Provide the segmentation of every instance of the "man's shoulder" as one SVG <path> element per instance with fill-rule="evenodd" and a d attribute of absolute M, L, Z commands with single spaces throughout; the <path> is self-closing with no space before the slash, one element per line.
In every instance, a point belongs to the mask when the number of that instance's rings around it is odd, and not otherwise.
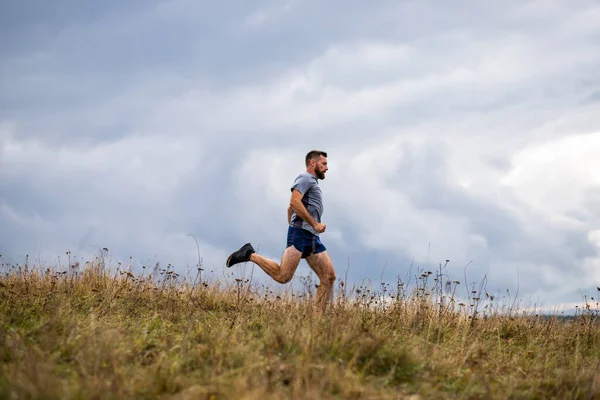
<path fill-rule="evenodd" d="M 303 172 L 296 177 L 295 181 L 299 181 L 301 180 L 305 181 L 308 180 L 313 181 L 317 181 L 316 177 L 313 175 L 307 172 Z"/>
<path fill-rule="evenodd" d="M 291 188 L 292 190 L 297 189 L 303 194 L 305 194 L 312 190 L 316 186 L 318 186 L 317 180 L 312 174 L 305 172 L 297 176 Z"/>

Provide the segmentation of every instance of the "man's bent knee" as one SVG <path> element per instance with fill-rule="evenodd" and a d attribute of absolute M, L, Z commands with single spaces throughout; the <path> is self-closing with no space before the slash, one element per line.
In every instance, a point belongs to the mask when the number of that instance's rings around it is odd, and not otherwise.
<path fill-rule="evenodd" d="M 283 274 L 279 276 L 277 280 L 279 283 L 283 284 L 287 283 L 291 281 L 293 277 L 293 274 Z"/>
<path fill-rule="evenodd" d="M 331 272 L 333 273 L 327 273 L 323 275 L 320 279 L 321 280 L 321 284 L 328 285 L 333 285 L 336 279 L 336 277 L 335 273 Z"/>

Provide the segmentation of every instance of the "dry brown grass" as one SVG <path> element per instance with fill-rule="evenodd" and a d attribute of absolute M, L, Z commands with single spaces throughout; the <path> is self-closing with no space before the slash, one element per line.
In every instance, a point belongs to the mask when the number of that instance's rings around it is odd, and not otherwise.
<path fill-rule="evenodd" d="M 408 398 L 507 399 L 600 399 L 600 334 L 597 321 L 598 309 L 591 306 L 574 318 L 545 317 L 492 307 L 474 293 L 470 303 L 460 306 L 452 294 L 459 282 L 452 282 L 441 291 L 441 281 L 429 280 L 429 273 L 423 273 L 415 290 L 405 291 L 402 283 L 392 289 L 386 284 L 374 291 L 366 287 L 347 289 L 338 283 L 334 305 L 324 314 L 313 308 L 308 290 L 302 295 L 271 294 L 250 286 L 246 280 L 232 281 L 231 285 L 177 281 L 175 273 L 163 270 L 163 280 L 152 280 L 124 272 L 114 274 L 105 272 L 103 263 L 95 260 L 79 274 L 32 270 L 23 266 L 9 266 L 0 279 L 0 398 L 31 399 L 53 398 L 274 399 L 290 398 L 307 399 L 345 398 L 386 399 Z"/>

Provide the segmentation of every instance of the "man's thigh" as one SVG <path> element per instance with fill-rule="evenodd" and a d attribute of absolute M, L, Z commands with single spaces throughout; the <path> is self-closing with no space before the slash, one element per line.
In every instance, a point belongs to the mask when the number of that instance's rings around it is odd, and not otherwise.
<path fill-rule="evenodd" d="M 283 253 L 280 265 L 280 271 L 282 275 L 287 276 L 291 279 L 297 268 L 301 260 L 302 256 L 302 252 L 301 252 L 293 246 L 289 246 Z"/>
<path fill-rule="evenodd" d="M 327 250 L 319 253 L 310 255 L 311 256 L 306 257 L 306 260 L 309 265 L 317 275 L 318 277 L 322 279 L 326 277 L 335 277 L 335 274 L 333 264 L 329 256 Z"/>

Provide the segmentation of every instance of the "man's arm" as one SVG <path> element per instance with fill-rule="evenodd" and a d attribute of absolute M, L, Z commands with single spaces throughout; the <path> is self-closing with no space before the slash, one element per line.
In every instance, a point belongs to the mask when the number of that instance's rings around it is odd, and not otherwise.
<path fill-rule="evenodd" d="M 288 226 L 291 222 L 291 219 L 293 211 L 293 209 L 290 204 L 290 206 L 288 208 L 287 212 Z"/>
<path fill-rule="evenodd" d="M 314 218 L 310 215 L 302 202 L 303 194 L 297 190 L 293 190 L 292 193 L 290 203 L 290 208 L 303 220 L 312 226 L 316 231 L 321 233 L 325 231 L 325 225 L 317 222 Z M 288 215 L 290 212 L 288 208 Z"/>

